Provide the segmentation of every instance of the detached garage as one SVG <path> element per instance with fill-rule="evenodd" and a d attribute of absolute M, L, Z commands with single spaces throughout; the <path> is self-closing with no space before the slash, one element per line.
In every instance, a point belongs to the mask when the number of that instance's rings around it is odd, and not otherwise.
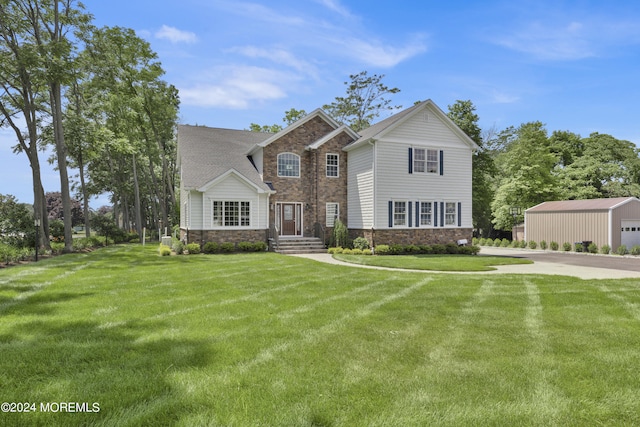
<path fill-rule="evenodd" d="M 586 241 L 591 241 L 599 247 L 609 245 L 614 252 L 619 246 L 624 245 L 629 249 L 635 245 L 640 245 L 640 199 L 633 197 L 624 197 L 620 198 L 559 201 L 544 202 L 525 211 L 525 240 L 539 242 L 544 240 L 548 243 L 554 241 L 561 245 L 566 242 L 572 243 Z"/>

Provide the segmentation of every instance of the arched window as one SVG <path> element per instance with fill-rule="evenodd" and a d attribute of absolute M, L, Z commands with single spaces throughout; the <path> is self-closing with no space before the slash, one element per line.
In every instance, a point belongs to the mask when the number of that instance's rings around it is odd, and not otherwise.
<path fill-rule="evenodd" d="M 281 177 L 300 177 L 300 157 L 293 153 L 282 153 L 277 156 L 278 176 Z"/>

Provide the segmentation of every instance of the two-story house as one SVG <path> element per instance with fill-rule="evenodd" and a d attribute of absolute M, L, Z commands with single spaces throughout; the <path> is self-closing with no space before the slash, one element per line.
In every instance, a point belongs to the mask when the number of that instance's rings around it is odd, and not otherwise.
<path fill-rule="evenodd" d="M 476 146 L 430 99 L 394 115 L 357 134 L 348 127 L 338 124 L 319 108 L 277 134 L 270 134 L 195 126 L 178 126 L 178 162 L 180 170 L 181 233 L 189 242 L 266 241 L 271 236 L 290 237 L 328 236 L 337 217 L 348 226 L 352 237 L 363 236 L 373 243 L 447 243 L 472 237 L 472 196 L 471 191 L 472 153 Z"/>

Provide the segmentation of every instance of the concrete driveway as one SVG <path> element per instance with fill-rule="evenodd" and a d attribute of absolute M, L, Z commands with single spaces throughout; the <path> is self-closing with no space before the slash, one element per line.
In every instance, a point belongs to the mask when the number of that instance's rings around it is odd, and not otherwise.
<path fill-rule="evenodd" d="M 480 255 L 506 256 L 530 259 L 535 263 L 531 265 L 515 265 L 497 267 L 500 272 L 568 275 L 588 279 L 595 279 L 640 278 L 640 257 L 576 253 L 557 251 L 550 251 L 488 247 L 481 247 Z"/>
<path fill-rule="evenodd" d="M 501 273 L 516 274 L 531 274 L 560 275 L 577 277 L 583 279 L 611 279 L 640 278 L 640 257 L 627 257 L 571 253 L 521 249 L 482 247 L 479 256 L 486 255 L 503 256 L 524 258 L 532 260 L 534 264 L 527 264 L 496 266 L 496 270 L 488 272 L 443 272 L 419 270 L 408 270 L 410 271 L 426 273 L 479 274 L 497 274 Z M 329 254 L 300 254 L 294 255 L 322 262 L 361 268 L 370 268 L 386 270 L 398 270 L 391 268 L 357 265 L 336 260 Z"/>

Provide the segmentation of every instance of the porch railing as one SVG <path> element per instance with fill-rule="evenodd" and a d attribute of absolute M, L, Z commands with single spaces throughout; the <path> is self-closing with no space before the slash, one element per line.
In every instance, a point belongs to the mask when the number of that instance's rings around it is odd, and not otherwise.
<path fill-rule="evenodd" d="M 271 225 L 269 229 L 269 251 L 273 251 L 277 249 L 279 245 L 279 238 L 280 232 L 277 226 L 275 225 Z"/>

